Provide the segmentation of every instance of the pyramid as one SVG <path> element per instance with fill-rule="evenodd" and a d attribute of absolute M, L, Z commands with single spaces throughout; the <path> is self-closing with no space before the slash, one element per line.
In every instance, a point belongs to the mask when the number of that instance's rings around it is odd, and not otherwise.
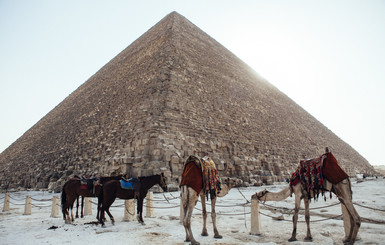
<path fill-rule="evenodd" d="M 213 158 L 221 175 L 236 176 L 252 184 L 285 180 L 294 169 L 300 159 L 315 157 L 323 153 L 325 146 L 329 147 L 344 169 L 350 174 L 373 170 L 368 161 L 303 109 L 272 85 L 219 43 L 178 13 L 172 12 L 145 33 L 109 62 L 26 132 L 0 155 L 0 173 L 2 177 L 0 181 L 0 188 L 60 188 L 67 179 L 75 174 L 104 175 L 127 173 L 133 176 L 144 176 L 164 172 L 173 182 L 178 183 L 183 166 L 184 159 L 195 151 L 202 156 L 207 152 Z"/>

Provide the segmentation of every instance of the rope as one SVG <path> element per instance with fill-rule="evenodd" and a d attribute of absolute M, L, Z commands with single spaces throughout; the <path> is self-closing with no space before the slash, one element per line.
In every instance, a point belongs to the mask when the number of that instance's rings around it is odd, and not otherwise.
<path fill-rule="evenodd" d="M 270 208 L 277 209 L 289 210 L 289 208 L 282 207 L 278 207 L 266 204 L 266 203 L 261 202 L 259 203 L 265 206 Z M 309 210 L 313 210 L 318 209 L 330 207 L 340 204 L 341 203 L 336 203 L 329 205 L 320 207 L 310 208 L 309 209 Z M 300 210 L 305 210 L 304 208 L 300 208 Z"/>
<path fill-rule="evenodd" d="M 31 197 L 32 200 L 42 202 L 50 201 L 53 199 L 43 199 L 37 200 L 39 199 L 35 199 Z"/>
<path fill-rule="evenodd" d="M 50 207 L 51 205 L 52 204 L 44 205 L 36 205 L 31 203 L 31 206 L 38 207 Z"/>
<path fill-rule="evenodd" d="M 333 219 L 337 219 L 341 217 L 343 215 L 338 215 L 336 216 L 335 216 L 323 219 L 316 220 L 312 220 L 309 222 L 317 222 Z M 259 212 L 260 214 L 274 219 L 275 217 L 276 219 L 276 217 L 263 213 L 264 212 Z M 285 219 L 282 221 L 293 222 L 290 220 L 285 220 Z M 307 222 L 305 221 L 296 221 L 299 222 Z"/>
<path fill-rule="evenodd" d="M 243 194 L 238 187 L 237 189 L 239 192 L 247 202 L 247 203 L 251 203 L 250 202 Z"/>
<path fill-rule="evenodd" d="M 24 205 L 26 204 L 24 203 L 20 204 L 14 203 L 10 201 L 9 203 L 13 205 L 19 206 Z"/>
<path fill-rule="evenodd" d="M 15 201 L 23 201 L 23 199 L 20 199 L 14 198 L 10 195 L 9 194 L 10 199 L 14 200 Z"/>
<path fill-rule="evenodd" d="M 355 205 L 369 209 L 370 209 L 378 211 L 385 212 L 385 210 L 374 208 L 366 206 L 353 202 L 354 206 Z"/>
<path fill-rule="evenodd" d="M 148 206 L 150 207 L 160 209 L 166 209 L 179 207 L 180 205 L 179 204 L 174 206 L 168 207 L 162 207 Z M 147 207 L 146 204 L 143 204 L 144 207 Z"/>

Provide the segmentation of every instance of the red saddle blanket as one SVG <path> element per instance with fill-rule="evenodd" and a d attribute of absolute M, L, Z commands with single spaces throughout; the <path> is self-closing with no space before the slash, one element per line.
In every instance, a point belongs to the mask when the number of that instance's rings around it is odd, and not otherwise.
<path fill-rule="evenodd" d="M 184 167 L 184 169 L 182 175 L 182 179 L 180 185 L 181 186 L 185 185 L 190 187 L 194 189 L 197 192 L 198 196 L 202 189 L 203 185 L 202 171 L 199 165 L 197 165 L 195 161 L 187 161 Z"/>
<path fill-rule="evenodd" d="M 181 186 L 186 185 L 192 188 L 199 194 L 203 190 L 206 197 L 210 192 L 210 198 L 212 199 L 216 197 L 216 193 L 220 191 L 220 182 L 216 167 L 214 162 L 208 157 L 206 157 L 201 160 L 194 156 L 190 156 L 186 161 L 182 175 L 182 179 L 180 185 Z"/>
<path fill-rule="evenodd" d="M 325 154 L 326 155 L 326 159 L 324 161 L 322 170 L 323 174 L 324 177 L 333 184 L 336 184 L 349 177 L 343 169 L 341 168 L 333 154 L 330 152 Z"/>

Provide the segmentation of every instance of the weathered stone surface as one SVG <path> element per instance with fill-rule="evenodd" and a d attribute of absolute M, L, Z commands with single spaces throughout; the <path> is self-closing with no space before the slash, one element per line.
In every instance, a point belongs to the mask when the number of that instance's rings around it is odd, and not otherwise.
<path fill-rule="evenodd" d="M 253 185 L 285 180 L 296 167 L 300 159 L 315 157 L 324 152 L 325 145 L 330 148 L 344 169 L 350 174 L 364 171 L 369 172 L 374 170 L 363 157 L 285 95 L 261 77 L 225 48 L 182 16 L 174 12 L 167 16 L 108 63 L 52 110 L 0 155 L 0 188 L 26 187 L 58 189 L 67 179 L 75 174 L 104 175 L 127 173 L 133 176 L 148 175 L 163 172 L 176 184 L 183 168 L 183 160 L 195 151 L 202 156 L 207 152 L 213 157 L 221 174 L 241 178 Z"/>

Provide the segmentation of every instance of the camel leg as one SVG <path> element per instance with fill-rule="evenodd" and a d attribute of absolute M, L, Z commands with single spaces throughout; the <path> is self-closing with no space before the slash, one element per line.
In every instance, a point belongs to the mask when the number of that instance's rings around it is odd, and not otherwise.
<path fill-rule="evenodd" d="M 186 242 L 190 241 L 192 245 L 199 245 L 200 243 L 195 240 L 191 229 L 191 219 L 193 210 L 199 197 L 197 193 L 190 188 L 186 186 L 182 186 L 182 197 L 184 212 L 183 224 L 185 228 L 186 234 Z"/>
<path fill-rule="evenodd" d="M 359 229 L 361 224 L 361 219 L 354 207 L 352 202 L 352 198 L 350 186 L 350 182 L 349 180 L 345 180 L 335 185 L 334 186 L 334 187 L 336 194 L 342 205 L 344 205 L 350 217 L 350 230 L 348 238 L 344 240 L 344 243 L 351 244 L 353 244 L 356 238 Z"/>
<path fill-rule="evenodd" d="M 207 227 L 206 228 L 207 214 L 206 205 L 205 201 L 206 203 L 205 195 L 201 194 L 203 195 L 200 195 L 201 199 L 202 207 L 203 225 L 203 227 L 201 235 L 204 236 L 208 236 Z"/>
<path fill-rule="evenodd" d="M 348 241 L 351 235 L 350 230 L 351 232 L 351 224 L 353 223 L 349 214 L 349 213 L 344 205 L 341 202 L 341 208 L 343 220 L 343 224 L 344 228 L 345 236 L 343 241 Z"/>
<path fill-rule="evenodd" d="M 293 229 L 291 238 L 287 241 L 290 241 L 288 242 L 297 241 L 296 236 L 297 227 L 298 215 L 300 207 L 301 198 L 300 195 L 302 194 L 295 194 L 295 206 L 293 218 Z"/>
<path fill-rule="evenodd" d="M 312 238 L 310 230 L 310 217 L 309 204 L 309 200 L 306 198 L 304 198 L 305 214 L 305 219 L 307 226 L 307 234 L 305 238 L 305 241 L 312 241 Z"/>
<path fill-rule="evenodd" d="M 216 222 L 216 216 L 215 207 L 216 201 L 216 197 L 211 200 L 211 216 L 213 224 L 214 232 L 214 238 L 216 238 L 221 239 L 222 237 L 219 233 L 217 229 Z"/>

